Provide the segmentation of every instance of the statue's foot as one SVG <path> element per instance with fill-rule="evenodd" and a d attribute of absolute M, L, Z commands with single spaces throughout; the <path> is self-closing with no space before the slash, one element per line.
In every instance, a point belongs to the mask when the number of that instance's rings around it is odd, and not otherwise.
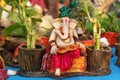
<path fill-rule="evenodd" d="M 55 72 L 55 76 L 60 76 L 60 68 L 56 68 Z"/>

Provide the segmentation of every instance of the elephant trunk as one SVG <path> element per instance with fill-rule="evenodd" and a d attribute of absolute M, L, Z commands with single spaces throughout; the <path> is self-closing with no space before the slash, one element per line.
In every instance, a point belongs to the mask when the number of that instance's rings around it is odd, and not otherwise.
<path fill-rule="evenodd" d="M 60 38 L 63 39 L 67 39 L 69 35 L 68 33 L 69 29 L 69 18 L 65 18 L 67 17 L 63 18 L 62 19 L 63 23 L 62 24 L 62 32 L 58 31 L 56 31 Z"/>

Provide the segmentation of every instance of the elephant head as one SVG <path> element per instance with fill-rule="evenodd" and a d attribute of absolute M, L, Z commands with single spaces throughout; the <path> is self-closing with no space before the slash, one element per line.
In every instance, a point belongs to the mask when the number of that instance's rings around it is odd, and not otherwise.
<path fill-rule="evenodd" d="M 57 35 L 58 33 L 58 36 L 62 39 L 67 39 L 69 37 L 69 33 L 72 34 L 74 33 L 71 33 L 73 32 L 75 27 L 76 27 L 77 21 L 73 19 L 71 19 L 67 17 L 62 17 L 64 18 L 58 18 L 54 20 L 52 24 L 53 24 L 53 25 L 56 30 L 55 31 Z M 71 32 L 70 33 L 70 29 L 71 29 L 72 32 Z"/>

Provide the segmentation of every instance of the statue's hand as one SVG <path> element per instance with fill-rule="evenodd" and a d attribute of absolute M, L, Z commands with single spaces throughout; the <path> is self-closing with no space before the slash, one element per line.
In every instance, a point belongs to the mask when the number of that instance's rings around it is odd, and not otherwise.
<path fill-rule="evenodd" d="M 57 54 L 57 46 L 52 46 L 51 49 L 50 53 L 53 54 Z"/>

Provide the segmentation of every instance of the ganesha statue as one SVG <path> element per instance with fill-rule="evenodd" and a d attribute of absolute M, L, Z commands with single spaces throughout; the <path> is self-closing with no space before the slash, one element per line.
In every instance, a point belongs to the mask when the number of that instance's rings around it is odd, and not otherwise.
<path fill-rule="evenodd" d="M 54 68 L 54 72 L 55 76 L 60 76 L 62 72 L 66 72 L 71 69 L 71 68 L 73 64 L 73 61 L 76 57 L 77 59 L 80 58 L 81 55 L 85 55 L 86 50 L 85 46 L 81 43 L 80 42 L 78 38 L 77 32 L 76 32 L 75 28 L 77 24 L 77 21 L 73 19 L 71 19 L 67 17 L 64 17 L 60 18 L 54 19 L 52 23 L 54 28 L 52 32 L 51 33 L 49 40 L 50 46 L 51 62 L 51 63 L 50 67 L 53 68 Z"/>

